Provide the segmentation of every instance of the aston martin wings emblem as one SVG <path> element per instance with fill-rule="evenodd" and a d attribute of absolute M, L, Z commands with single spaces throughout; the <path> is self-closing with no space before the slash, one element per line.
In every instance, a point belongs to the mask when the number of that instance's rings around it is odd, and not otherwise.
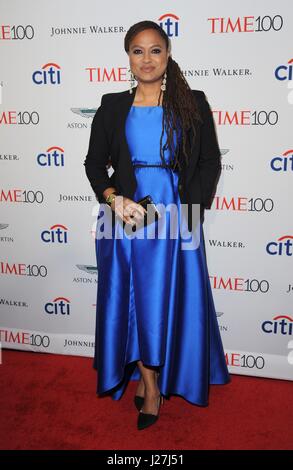
<path fill-rule="evenodd" d="M 89 118 L 93 118 L 97 110 L 97 108 L 71 108 L 71 110 L 72 112 L 77 114 L 81 116 L 82 117 Z"/>
<path fill-rule="evenodd" d="M 96 274 L 97 272 L 97 267 L 88 265 L 78 265 L 80 264 L 76 265 L 79 269 L 84 271 L 89 274 Z"/>

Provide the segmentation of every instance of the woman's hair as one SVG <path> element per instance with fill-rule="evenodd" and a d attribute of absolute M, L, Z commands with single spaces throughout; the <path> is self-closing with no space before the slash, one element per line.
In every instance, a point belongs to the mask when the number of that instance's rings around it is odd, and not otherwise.
<path fill-rule="evenodd" d="M 179 149 L 179 144 L 174 149 L 174 135 L 173 131 L 176 130 L 176 137 L 181 135 L 182 141 L 182 146 L 186 164 L 188 163 L 189 157 L 187 149 L 189 144 L 186 130 L 191 127 L 193 131 L 193 138 L 191 146 L 193 147 L 196 133 L 195 128 L 195 120 L 202 121 L 194 94 L 192 92 L 178 64 L 170 55 L 168 61 L 166 70 L 167 74 L 166 89 L 163 93 L 163 99 L 162 103 L 163 109 L 163 121 L 162 132 L 160 142 L 160 155 L 165 164 L 164 153 L 167 145 L 171 152 L 173 160 L 173 164 L 181 168 L 181 165 L 178 159 Z M 153 29 L 157 31 L 164 40 L 166 45 L 166 49 L 170 51 L 170 42 L 168 37 L 164 30 L 156 23 L 152 21 L 146 20 L 137 23 L 131 26 L 125 35 L 124 44 L 125 50 L 128 54 L 131 41 L 134 39 L 135 35 L 144 30 L 149 29 Z M 162 150 L 163 130 L 166 129 L 167 137 L 167 141 Z M 180 134 L 179 126 L 183 133 Z M 159 100 L 162 92 L 161 89 Z"/>

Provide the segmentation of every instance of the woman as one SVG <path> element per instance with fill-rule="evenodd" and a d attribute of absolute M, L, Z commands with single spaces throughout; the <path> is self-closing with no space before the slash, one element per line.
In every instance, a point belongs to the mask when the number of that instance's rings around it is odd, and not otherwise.
<path fill-rule="evenodd" d="M 137 80 L 137 86 L 122 92 L 103 95 L 101 104 L 93 120 L 88 152 L 85 162 L 86 173 L 100 204 L 97 227 L 96 248 L 98 275 L 96 338 L 94 366 L 98 371 L 98 394 L 109 394 L 116 400 L 122 396 L 129 380 L 139 380 L 134 402 L 139 411 L 137 425 L 138 429 L 143 429 L 157 422 L 163 395 L 178 394 L 193 404 L 207 407 L 209 384 L 224 384 L 230 381 L 217 322 L 208 273 L 202 227 L 203 209 L 209 206 L 220 167 L 220 156 L 211 111 L 203 92 L 190 89 L 178 65 L 171 56 L 169 39 L 163 29 L 152 21 L 142 21 L 132 26 L 126 34 L 124 47 L 129 57 L 132 86 Z M 146 210 L 137 202 L 148 194 L 160 209 L 161 218 L 142 225 Z M 200 207 L 200 219 L 194 228 L 194 218 L 190 211 L 191 206 Z M 187 229 L 191 235 L 191 246 L 183 248 Z M 177 210 L 177 219 L 172 219 L 172 212 L 161 210 L 167 206 Z M 110 159 L 114 172 L 110 178 L 107 171 Z M 135 233 L 125 229 L 135 225 Z M 168 235 L 171 227 L 176 236 Z"/>

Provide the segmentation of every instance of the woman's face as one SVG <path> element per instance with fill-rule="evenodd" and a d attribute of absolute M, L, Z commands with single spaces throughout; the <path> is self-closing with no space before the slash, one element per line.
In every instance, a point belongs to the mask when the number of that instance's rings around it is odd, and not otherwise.
<path fill-rule="evenodd" d="M 168 58 L 170 54 L 167 51 L 165 42 L 158 32 L 153 29 L 147 29 L 135 35 L 135 36 L 130 43 L 129 51 L 128 53 L 131 72 L 136 76 L 137 81 L 148 83 L 162 80 L 162 77 L 166 69 Z"/>

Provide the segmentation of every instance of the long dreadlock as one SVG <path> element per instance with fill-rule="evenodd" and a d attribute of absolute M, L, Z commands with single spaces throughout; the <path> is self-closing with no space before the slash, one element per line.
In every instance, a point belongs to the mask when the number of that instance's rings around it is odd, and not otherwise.
<path fill-rule="evenodd" d="M 167 76 L 166 90 L 160 92 L 158 103 L 159 104 L 162 92 L 163 94 L 162 107 L 163 107 L 162 128 L 162 132 L 160 140 L 160 153 L 163 163 L 166 164 L 164 156 L 164 152 L 168 147 L 171 152 L 172 166 L 182 168 L 181 162 L 179 160 L 179 147 L 181 139 L 185 165 L 189 163 L 190 152 L 193 147 L 195 142 L 196 132 L 195 127 L 196 121 L 202 122 L 197 103 L 195 97 L 178 64 L 171 56 L 169 56 L 166 70 Z M 132 25 L 127 32 L 124 41 L 124 50 L 128 53 L 131 42 L 136 34 L 146 29 L 155 29 L 165 41 L 167 50 L 170 48 L 170 43 L 169 38 L 163 29 L 156 23 L 152 21 L 146 20 Z M 192 128 L 192 141 L 190 145 L 187 130 Z M 166 143 L 162 146 L 164 131 L 165 129 L 167 138 Z"/>

